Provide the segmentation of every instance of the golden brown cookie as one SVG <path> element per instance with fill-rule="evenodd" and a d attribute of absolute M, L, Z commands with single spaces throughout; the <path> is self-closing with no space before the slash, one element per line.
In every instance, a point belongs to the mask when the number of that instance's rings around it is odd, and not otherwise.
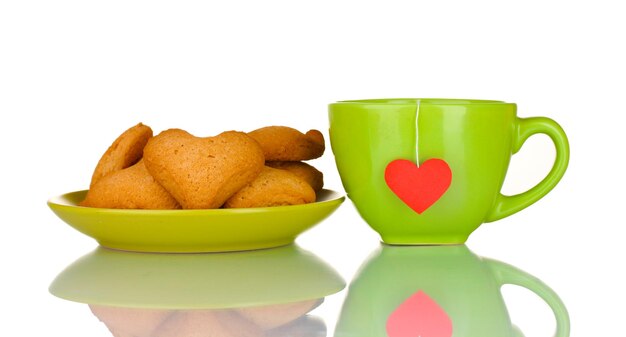
<path fill-rule="evenodd" d="M 262 172 L 256 179 L 236 193 L 224 203 L 224 208 L 240 208 L 263 207 L 304 204 L 314 202 L 316 197 L 315 193 L 310 185 L 290 172 L 265 166 Z"/>
<path fill-rule="evenodd" d="M 99 161 L 93 173 L 90 185 L 90 188 L 96 184 L 101 178 L 113 172 L 121 170 L 131 166 L 138 162 L 142 157 L 144 147 L 153 134 L 151 128 L 140 123 L 123 132 L 112 144 L 103 155 Z"/>
<path fill-rule="evenodd" d="M 172 312 L 168 310 L 113 307 L 96 305 L 89 305 L 92 312 L 100 321 L 104 323 L 111 332 L 116 336 L 150 336 L 157 328 Z"/>
<path fill-rule="evenodd" d="M 314 309 L 322 303 L 322 299 L 313 299 L 309 300 L 282 304 L 236 309 L 240 315 L 246 318 L 260 327 L 264 329 L 272 329 L 286 324 L 299 318 Z"/>
<path fill-rule="evenodd" d="M 154 137 L 149 141 L 144 150 L 144 162 L 151 175 L 186 209 L 203 209 L 218 208 L 230 197 L 255 179 L 264 168 L 264 159 L 262 150 L 256 141 L 242 132 L 231 131 L 225 132 L 213 137 L 202 138 L 194 136 L 180 129 L 169 129 Z"/>
<path fill-rule="evenodd" d="M 80 204 L 79 206 L 105 208 L 130 209 L 177 209 L 181 208 L 177 201 L 159 184 L 155 180 L 149 173 L 146 168 L 142 159 L 138 163 L 128 168 L 114 172 L 102 178 L 89 190 L 85 199 Z"/>
<path fill-rule="evenodd" d="M 323 181 L 323 173 L 318 170 L 314 167 L 306 163 L 297 161 L 269 161 L 264 164 L 270 167 L 289 171 L 305 181 L 313 188 L 316 193 L 322 190 L 324 182 Z"/>
<path fill-rule="evenodd" d="M 172 317 L 165 321 L 155 332 L 152 336 L 155 337 L 258 337 L 264 336 L 263 331 L 252 323 L 246 320 L 235 312 L 231 310 L 185 310 L 176 312 Z"/>
<path fill-rule="evenodd" d="M 306 135 L 295 129 L 284 126 L 269 126 L 252 131 L 247 133 L 260 144 L 263 149 L 266 161 L 297 161 L 314 159 L 320 157 L 324 152 L 325 148 L 325 144 L 323 136 L 318 130 L 309 130 Z"/>

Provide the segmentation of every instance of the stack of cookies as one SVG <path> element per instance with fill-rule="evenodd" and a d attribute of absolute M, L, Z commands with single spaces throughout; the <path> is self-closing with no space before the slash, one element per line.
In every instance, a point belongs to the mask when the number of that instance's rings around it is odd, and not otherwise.
<path fill-rule="evenodd" d="M 213 137 L 197 137 L 181 129 L 169 129 L 154 136 L 151 128 L 141 123 L 127 130 L 116 139 L 101 158 L 94 171 L 87 196 L 79 205 L 87 207 L 129 209 L 199 209 L 263 207 L 311 203 L 316 200 L 316 193 L 323 188 L 323 174 L 314 167 L 304 162 L 321 156 L 326 148 L 323 135 L 315 129 L 304 133 L 289 127 L 281 126 L 264 127 L 250 132 L 227 131 Z"/>

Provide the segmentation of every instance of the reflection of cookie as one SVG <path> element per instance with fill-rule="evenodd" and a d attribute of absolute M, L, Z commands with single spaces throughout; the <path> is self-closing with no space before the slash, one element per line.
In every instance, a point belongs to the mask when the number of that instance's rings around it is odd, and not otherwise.
<path fill-rule="evenodd" d="M 111 173 L 131 166 L 141 159 L 144 147 L 148 141 L 152 136 L 152 129 L 149 127 L 140 123 L 127 130 L 118 137 L 102 156 L 97 165 L 92 176 L 90 187 L 95 185 L 101 178 Z"/>
<path fill-rule="evenodd" d="M 294 205 L 315 202 L 315 193 L 311 187 L 306 182 L 290 172 L 265 166 L 263 170 L 256 179 L 229 198 L 224 205 L 225 208 L 238 208 L 265 207 L 287 205 Z"/>
<path fill-rule="evenodd" d="M 263 331 L 231 310 L 186 310 L 177 312 L 170 318 L 164 322 L 152 336 L 157 337 L 259 337 L 263 336 Z"/>
<path fill-rule="evenodd" d="M 265 336 L 270 337 L 318 337 L 327 336 L 327 330 L 326 325 L 321 318 L 309 315 L 305 315 L 289 323 L 267 331 Z"/>
<path fill-rule="evenodd" d="M 318 306 L 322 303 L 322 299 L 309 300 L 282 304 L 236 309 L 240 314 L 260 327 L 264 329 L 271 329 L 288 323 L 306 314 Z"/>
<path fill-rule="evenodd" d="M 144 161 L 149 173 L 186 209 L 201 209 L 218 208 L 229 198 L 238 191 L 256 178 L 264 167 L 264 159 L 262 150 L 256 142 L 244 133 L 232 131 L 224 132 L 214 137 L 200 138 L 179 129 L 169 129 L 154 137 L 149 141 L 144 150 Z"/>
<path fill-rule="evenodd" d="M 79 204 L 82 206 L 104 208 L 131 209 L 177 209 L 181 207 L 177 202 L 162 186 L 157 183 L 147 170 L 142 159 L 140 162 L 128 168 L 114 172 L 100 179 L 95 185 L 90 188 L 85 199 Z"/>
<path fill-rule="evenodd" d="M 323 136 L 318 130 L 310 130 L 305 134 L 293 128 L 282 126 L 269 126 L 252 131 L 247 133 L 260 144 L 263 149 L 266 161 L 295 161 L 315 159 L 321 156 L 325 149 L 325 144 Z"/>
<path fill-rule="evenodd" d="M 314 167 L 306 163 L 297 161 L 270 161 L 265 164 L 270 167 L 289 171 L 307 182 L 313 188 L 315 192 L 321 191 L 323 187 L 323 174 L 318 170 Z"/>
<path fill-rule="evenodd" d="M 156 329 L 172 312 L 168 310 L 127 308 L 93 305 L 89 305 L 92 312 L 99 320 L 103 322 L 112 333 L 116 336 L 137 336 L 146 337 L 151 336 Z"/>

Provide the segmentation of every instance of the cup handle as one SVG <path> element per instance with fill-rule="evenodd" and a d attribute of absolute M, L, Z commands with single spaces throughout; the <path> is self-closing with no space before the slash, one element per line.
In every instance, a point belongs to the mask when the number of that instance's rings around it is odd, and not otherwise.
<path fill-rule="evenodd" d="M 556 146 L 556 158 L 551 170 L 545 178 L 539 183 L 528 191 L 512 196 L 505 196 L 500 192 L 491 211 L 487 216 L 485 222 L 492 222 L 514 214 L 531 205 L 543 197 L 556 186 L 564 174 L 568 165 L 569 159 L 569 145 L 567 137 L 565 133 L 558 123 L 551 119 L 543 117 L 535 117 L 531 118 L 517 118 L 515 136 L 513 140 L 513 154 L 517 153 L 528 138 L 535 134 L 542 133 L 548 135 Z"/>
<path fill-rule="evenodd" d="M 546 302 L 553 311 L 556 321 L 556 330 L 555 337 L 569 337 L 570 333 L 570 323 L 568 311 L 563 303 L 556 293 L 544 283 L 535 277 L 524 272 L 512 266 L 496 260 L 484 259 L 494 272 L 500 285 L 509 284 L 520 286 L 530 290 L 536 294 Z"/>

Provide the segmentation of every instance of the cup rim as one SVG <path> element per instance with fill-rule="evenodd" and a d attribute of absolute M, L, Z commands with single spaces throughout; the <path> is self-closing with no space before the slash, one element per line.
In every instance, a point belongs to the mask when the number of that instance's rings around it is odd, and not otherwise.
<path fill-rule="evenodd" d="M 417 103 L 421 105 L 473 105 L 471 106 L 480 105 L 514 105 L 516 104 L 498 100 L 472 99 L 444 98 L 377 98 L 375 99 L 367 99 L 345 100 L 338 101 L 330 105 L 340 105 L 349 104 L 362 105 L 366 104 L 371 105 L 371 104 L 378 105 L 413 105 Z"/>

